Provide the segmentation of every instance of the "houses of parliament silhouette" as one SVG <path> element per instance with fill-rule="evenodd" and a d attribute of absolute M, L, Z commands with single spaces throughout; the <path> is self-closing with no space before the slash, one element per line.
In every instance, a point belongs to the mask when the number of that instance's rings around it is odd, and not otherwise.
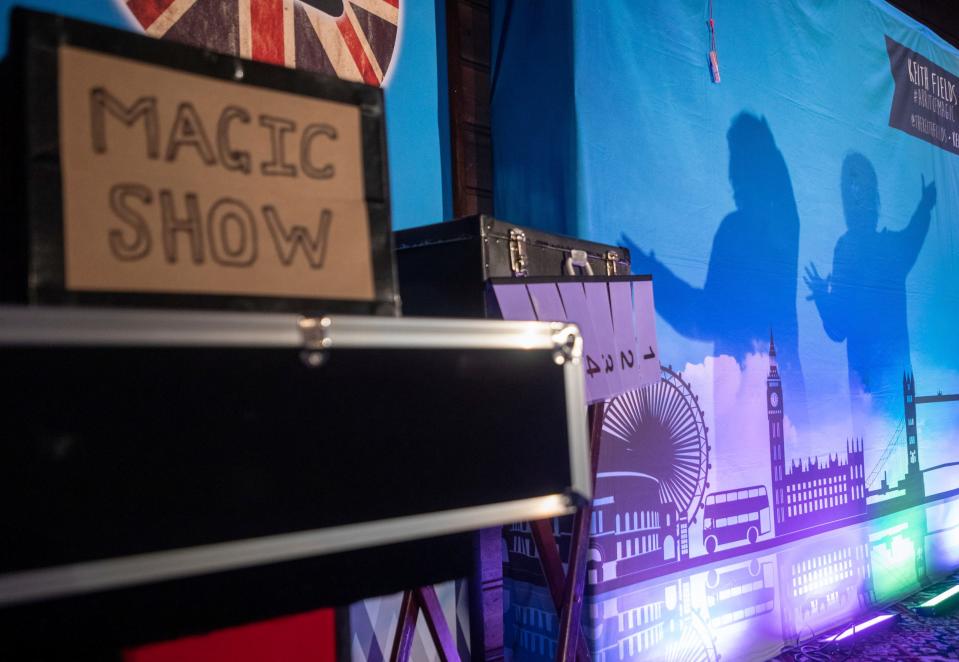
<path fill-rule="evenodd" d="M 903 377 L 903 396 L 904 416 L 870 474 L 865 473 L 863 442 L 862 438 L 847 440 L 845 452 L 831 454 L 824 460 L 817 457 L 787 463 L 784 442 L 784 395 L 776 357 L 775 343 L 771 335 L 767 381 L 767 399 L 773 506 L 773 519 L 777 536 L 850 518 L 865 516 L 874 517 L 923 503 L 926 499 L 923 473 L 959 464 L 959 460 L 924 469 L 920 468 L 917 423 L 917 404 L 959 401 L 959 395 L 916 396 L 915 376 L 907 372 Z M 903 439 L 908 462 L 905 476 L 891 486 L 883 469 L 894 451 L 902 445 Z M 892 495 L 884 500 L 867 504 L 867 498 Z M 877 489 L 871 489 L 881 470 L 883 477 Z"/>
<path fill-rule="evenodd" d="M 777 365 L 775 344 L 771 335 L 769 353 L 769 371 L 767 377 L 767 405 L 772 482 L 773 514 L 776 535 L 781 535 L 834 521 L 866 514 L 866 489 L 863 444 L 862 439 L 847 440 L 845 453 L 832 455 L 824 462 L 814 458 L 786 463 L 783 423 L 784 413 L 782 381 Z"/>

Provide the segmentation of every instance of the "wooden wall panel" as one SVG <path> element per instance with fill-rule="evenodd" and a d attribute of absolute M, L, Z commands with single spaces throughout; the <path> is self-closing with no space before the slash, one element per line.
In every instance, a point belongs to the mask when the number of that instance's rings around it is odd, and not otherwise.
<path fill-rule="evenodd" d="M 492 213 L 493 197 L 492 156 L 489 97 L 490 77 L 490 17 L 489 0 L 446 0 L 448 73 L 450 110 L 452 184 L 454 215 L 458 217 L 478 213 Z"/>
<path fill-rule="evenodd" d="M 493 182 L 490 104 L 490 73 L 491 47 L 489 0 L 446 0 L 447 38 L 447 69 L 449 92 L 451 175 L 454 217 L 493 212 Z M 494 661 L 504 660 L 502 546 L 501 530 L 497 528 L 480 531 L 475 540 L 475 570 L 470 582 L 470 626 L 472 659 Z"/>

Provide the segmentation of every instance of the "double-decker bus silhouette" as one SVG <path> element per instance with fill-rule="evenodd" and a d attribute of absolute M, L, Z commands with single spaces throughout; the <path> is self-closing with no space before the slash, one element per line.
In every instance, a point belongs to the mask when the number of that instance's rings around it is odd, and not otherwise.
<path fill-rule="evenodd" d="M 717 546 L 746 541 L 754 544 L 760 535 L 770 531 L 769 500 L 765 485 L 757 485 L 708 494 L 705 498 L 703 516 L 703 542 L 708 553 L 713 553 Z"/>

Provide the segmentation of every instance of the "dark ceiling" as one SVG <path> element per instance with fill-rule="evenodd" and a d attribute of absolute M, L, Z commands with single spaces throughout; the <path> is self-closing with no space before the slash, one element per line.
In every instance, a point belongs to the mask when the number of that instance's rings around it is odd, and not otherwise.
<path fill-rule="evenodd" d="M 930 27 L 942 37 L 953 45 L 959 48 L 959 0 L 886 0 L 894 6 Z"/>

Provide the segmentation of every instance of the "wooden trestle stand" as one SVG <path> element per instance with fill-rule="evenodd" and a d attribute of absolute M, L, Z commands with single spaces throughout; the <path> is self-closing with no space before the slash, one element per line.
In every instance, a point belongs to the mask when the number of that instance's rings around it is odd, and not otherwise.
<path fill-rule="evenodd" d="M 393 662 L 409 660 L 415 633 L 418 612 L 422 609 L 424 617 L 441 662 L 460 662 L 456 644 L 447 624 L 434 588 L 430 586 L 404 591 L 390 659 Z"/>
<path fill-rule="evenodd" d="M 581 636 L 581 616 L 586 574 L 586 555 L 588 548 L 592 501 L 588 500 L 579 507 L 574 516 L 568 570 L 565 576 L 550 518 L 530 522 L 533 539 L 538 550 L 544 577 L 559 618 L 558 641 L 556 655 L 557 662 L 589 662 L 590 656 L 585 636 Z M 403 596 L 391 654 L 391 662 L 407 662 L 410 658 L 418 613 L 421 609 L 441 662 L 459 662 L 460 658 L 433 587 L 429 586 L 406 591 Z M 589 406 L 591 480 L 594 491 L 600 450 L 605 403 L 598 402 Z"/>
<path fill-rule="evenodd" d="M 589 539 L 589 525 L 592 508 L 591 499 L 580 506 L 574 516 L 569 556 L 568 571 L 564 577 L 562 564 L 550 520 L 539 520 L 531 522 L 532 536 L 537 547 L 546 583 L 559 616 L 558 642 L 555 660 L 564 662 L 575 659 L 579 662 L 587 662 L 590 658 L 586 640 L 581 634 L 581 615 L 586 573 L 586 555 Z M 591 478 L 593 490 L 595 487 L 605 406 L 604 401 L 589 405 Z"/>

